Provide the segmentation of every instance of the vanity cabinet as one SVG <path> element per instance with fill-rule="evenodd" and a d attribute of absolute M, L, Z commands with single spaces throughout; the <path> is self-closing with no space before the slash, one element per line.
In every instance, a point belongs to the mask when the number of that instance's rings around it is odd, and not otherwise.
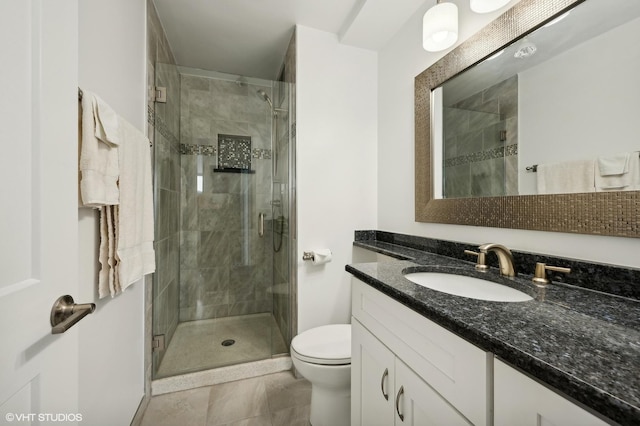
<path fill-rule="evenodd" d="M 608 424 L 560 395 L 499 360 L 495 358 L 494 365 L 494 425 L 499 426 L 510 426 L 514 425 L 529 426 L 547 425 L 586 426 L 599 426 Z"/>
<path fill-rule="evenodd" d="M 446 424 L 457 425 L 492 425 L 490 402 L 487 391 L 491 383 L 492 354 L 485 352 L 387 296 L 352 277 L 352 425 Z"/>
<path fill-rule="evenodd" d="M 358 322 L 355 318 L 352 324 L 352 425 L 380 426 L 399 425 L 427 425 L 444 424 L 454 426 L 470 426 L 469 422 L 412 370 Z"/>

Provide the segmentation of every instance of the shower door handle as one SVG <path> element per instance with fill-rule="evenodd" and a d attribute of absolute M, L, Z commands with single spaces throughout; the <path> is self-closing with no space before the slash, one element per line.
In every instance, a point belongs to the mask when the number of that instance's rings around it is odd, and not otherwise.
<path fill-rule="evenodd" d="M 263 213 L 259 213 L 258 222 L 258 231 L 259 237 L 263 237 L 264 235 L 264 222 L 265 214 Z"/>

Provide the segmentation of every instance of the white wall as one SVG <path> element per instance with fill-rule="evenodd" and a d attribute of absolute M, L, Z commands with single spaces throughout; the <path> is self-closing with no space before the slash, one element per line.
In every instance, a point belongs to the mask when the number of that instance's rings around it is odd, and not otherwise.
<path fill-rule="evenodd" d="M 557 233 L 418 223 L 414 221 L 414 117 L 413 80 L 415 76 L 439 59 L 445 52 L 433 54 L 424 51 L 421 46 L 421 21 L 424 10 L 436 2 L 432 2 L 414 15 L 402 29 L 379 54 L 378 117 L 378 229 L 394 232 L 472 243 L 500 242 L 514 249 L 614 264 L 640 267 L 640 239 L 606 237 Z M 498 14 L 477 15 L 469 11 L 468 1 L 456 0 L 460 10 L 460 23 L 461 41 L 495 18 Z"/>
<path fill-rule="evenodd" d="M 597 158 L 640 149 L 639 139 L 640 131 L 640 106 L 637 99 L 640 94 L 640 81 L 637 77 L 640 66 L 640 51 L 630 50 L 627 41 L 640 39 L 640 18 L 598 36 L 536 66 L 519 74 L 519 93 L 518 150 L 520 194 L 537 194 L 537 187 L 534 174 L 524 171 L 527 165 Z"/>
<path fill-rule="evenodd" d="M 95 210 L 81 208 L 79 212 L 79 270 L 80 292 L 76 300 L 83 302 L 95 301 L 98 310 L 80 328 L 80 389 L 79 412 L 83 414 L 83 422 L 92 425 L 129 425 L 144 394 L 143 340 L 144 320 L 143 282 L 135 283 L 123 294 L 114 298 L 97 299 L 97 273 L 98 217 Z M 97 93 L 121 115 L 142 131 L 146 128 L 145 109 L 145 57 L 146 11 L 145 0 L 81 0 L 79 4 L 79 86 Z"/>
<path fill-rule="evenodd" d="M 315 326 L 333 323 L 350 322 L 350 280 L 343 267 L 351 261 L 353 234 L 355 229 L 374 229 L 377 223 L 376 202 L 377 82 L 377 56 L 374 52 L 340 44 L 336 35 L 301 26 L 297 26 L 297 127 L 296 132 L 297 146 L 298 266 L 298 328 L 300 332 Z M 303 251 L 326 247 L 333 251 L 333 262 L 320 266 L 315 266 L 301 260 Z"/>

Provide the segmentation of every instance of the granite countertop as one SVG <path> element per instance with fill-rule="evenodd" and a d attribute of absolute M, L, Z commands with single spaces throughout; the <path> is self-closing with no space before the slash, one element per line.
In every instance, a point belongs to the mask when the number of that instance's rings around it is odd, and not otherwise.
<path fill-rule="evenodd" d="M 362 281 L 474 344 L 558 390 L 613 421 L 625 425 L 640 425 L 640 301 L 563 284 L 549 284 L 543 294 L 531 281 L 531 276 L 523 275 L 513 278 L 500 277 L 495 267 L 485 273 L 475 271 L 473 263 L 382 242 L 361 242 L 353 244 L 404 260 L 347 265 L 346 270 Z M 451 295 L 417 285 L 403 277 L 403 272 L 426 271 L 451 273 L 477 277 L 507 285 L 529 294 L 535 299 L 527 302 L 490 302 Z"/>

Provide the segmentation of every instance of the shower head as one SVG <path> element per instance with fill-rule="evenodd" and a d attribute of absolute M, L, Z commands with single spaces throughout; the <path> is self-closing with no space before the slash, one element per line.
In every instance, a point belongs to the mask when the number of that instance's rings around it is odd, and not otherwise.
<path fill-rule="evenodd" d="M 273 109 L 273 104 L 270 97 L 269 96 L 264 90 L 260 89 L 257 92 L 258 95 L 265 101 L 269 104 L 272 109 Z"/>

